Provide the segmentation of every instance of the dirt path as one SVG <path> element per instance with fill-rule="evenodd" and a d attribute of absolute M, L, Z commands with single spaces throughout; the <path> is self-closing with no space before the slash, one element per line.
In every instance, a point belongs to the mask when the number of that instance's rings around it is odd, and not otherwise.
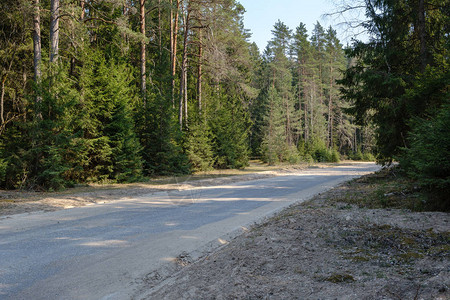
<path fill-rule="evenodd" d="M 407 210 L 389 209 L 369 209 L 334 201 L 348 192 L 348 186 L 343 185 L 319 196 L 309 202 L 289 208 L 277 216 L 236 238 L 217 252 L 196 262 L 180 259 L 182 269 L 174 276 L 162 281 L 149 281 L 149 290 L 144 299 L 424 299 L 450 299 L 450 217 L 449 213 L 429 212 L 415 213 Z"/>

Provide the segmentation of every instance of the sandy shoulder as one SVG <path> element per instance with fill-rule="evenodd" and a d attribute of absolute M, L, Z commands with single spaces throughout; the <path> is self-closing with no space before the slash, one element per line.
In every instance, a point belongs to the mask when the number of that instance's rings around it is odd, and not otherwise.
<path fill-rule="evenodd" d="M 266 222 L 256 226 L 250 231 L 236 238 L 220 250 L 195 262 L 184 263 L 182 270 L 174 276 L 161 281 L 149 281 L 145 299 L 328 299 L 450 299 L 450 217 L 449 213 L 429 212 L 416 213 L 404 210 L 384 209 L 366 209 L 339 203 L 331 203 L 326 200 L 340 192 L 339 187 L 315 198 L 310 202 L 294 206 Z"/>

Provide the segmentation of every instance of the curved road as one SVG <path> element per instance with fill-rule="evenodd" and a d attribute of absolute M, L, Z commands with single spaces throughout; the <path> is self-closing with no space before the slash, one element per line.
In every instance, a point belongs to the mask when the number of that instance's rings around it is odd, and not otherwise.
<path fill-rule="evenodd" d="M 175 258 L 182 253 L 188 253 L 195 258 L 225 243 L 227 239 L 241 232 L 247 226 L 296 202 L 303 201 L 344 181 L 378 170 L 374 163 L 342 164 L 334 168 L 310 169 L 293 174 L 271 178 L 167 193 L 162 192 L 110 203 L 46 213 L 42 212 L 0 218 L 0 299 L 127 299 L 143 297 L 150 280 L 161 275 L 164 269 L 169 270 Z"/>

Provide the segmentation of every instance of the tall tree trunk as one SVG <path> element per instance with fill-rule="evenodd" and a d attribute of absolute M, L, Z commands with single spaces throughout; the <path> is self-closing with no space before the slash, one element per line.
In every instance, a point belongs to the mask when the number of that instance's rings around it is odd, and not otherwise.
<path fill-rule="evenodd" d="M 162 33 L 161 16 L 161 0 L 158 0 L 158 38 L 159 54 L 161 58 L 162 56 Z"/>
<path fill-rule="evenodd" d="M 187 58 L 189 27 L 190 12 L 189 1 L 187 4 L 186 11 L 184 15 L 184 30 L 183 47 L 183 51 L 181 69 L 180 93 L 179 112 L 179 116 L 180 128 L 183 129 L 183 107 L 185 107 L 184 113 L 187 118 Z M 187 125 L 187 120 L 184 120 L 185 124 Z"/>
<path fill-rule="evenodd" d="M 142 35 L 140 58 L 140 69 L 141 89 L 141 93 L 144 105 L 145 107 L 146 105 L 146 43 L 145 39 L 146 35 L 145 22 L 145 4 L 146 0 L 140 0 L 140 32 Z"/>
<path fill-rule="evenodd" d="M 129 41 L 128 34 L 124 32 L 121 32 L 121 39 L 120 44 L 121 42 L 120 48 L 122 56 L 125 56 L 127 53 L 129 49 Z M 123 15 L 126 19 L 130 14 L 130 10 L 131 2 L 130 4 L 129 0 L 125 0 L 123 1 L 122 12 Z"/>
<path fill-rule="evenodd" d="M 333 135 L 332 133 L 333 129 L 333 125 L 332 106 L 332 99 L 333 79 L 333 75 L 332 77 L 333 72 L 333 68 L 331 64 L 332 63 L 330 60 L 330 80 L 329 84 L 330 88 L 329 91 L 328 110 L 328 138 L 327 140 L 328 148 L 331 148 L 333 143 Z"/>
<path fill-rule="evenodd" d="M 309 137 L 308 134 L 308 117 L 307 119 L 308 113 L 308 103 L 306 91 L 306 74 L 305 69 L 303 66 L 301 69 L 301 80 L 303 84 L 303 94 L 304 102 L 303 100 L 304 108 L 303 106 L 304 114 L 304 138 L 305 142 L 307 141 Z M 303 65 L 305 65 L 305 61 L 303 59 L 302 64 Z M 298 104 L 301 105 L 301 103 Z"/>
<path fill-rule="evenodd" d="M 39 0 L 34 0 L 34 4 L 33 27 L 33 38 L 34 60 L 34 80 L 37 86 L 37 93 L 35 101 L 39 105 L 42 100 L 41 89 L 42 74 L 41 71 L 42 56 L 41 45 L 40 20 L 40 5 Z M 42 117 L 38 109 L 37 117 L 40 119 Z"/>
<path fill-rule="evenodd" d="M 305 94 L 304 101 L 304 137 L 305 143 L 309 138 L 309 133 L 308 135 L 309 130 L 308 125 L 308 111 L 307 98 Z"/>
<path fill-rule="evenodd" d="M 184 90 L 183 94 L 184 108 L 184 117 L 185 127 L 188 128 L 188 100 L 187 93 L 188 95 L 187 81 L 187 77 L 188 63 L 186 59 L 185 69 L 184 72 L 185 73 L 184 78 L 184 85 L 183 83 Z"/>
<path fill-rule="evenodd" d="M 316 89 L 315 82 L 312 82 L 312 88 L 310 96 L 310 132 L 314 137 L 314 103 L 315 105 L 314 97 L 316 94 Z M 314 80 L 314 78 L 311 79 Z"/>
<path fill-rule="evenodd" d="M 286 141 L 289 146 L 293 145 L 292 144 L 291 128 L 290 119 L 289 105 L 289 101 L 288 97 L 285 97 L 283 100 L 285 101 L 286 113 Z"/>
<path fill-rule="evenodd" d="M 175 105 L 175 81 L 176 71 L 177 51 L 178 45 L 177 41 L 178 41 L 179 12 L 180 4 L 180 0 L 176 0 L 176 8 L 174 21 L 172 33 L 172 37 L 171 35 L 172 40 L 171 49 L 172 49 L 171 56 L 172 57 L 171 64 L 171 69 L 172 81 L 171 85 L 172 91 L 172 100 L 173 108 Z"/>
<path fill-rule="evenodd" d="M 7 78 L 6 74 L 2 79 L 1 91 L 0 106 L 0 114 L 1 124 L 2 126 L 5 122 L 4 117 L 4 103 L 5 87 L 5 83 Z"/>
<path fill-rule="evenodd" d="M 424 0 L 419 0 L 418 19 L 418 25 L 420 44 L 420 68 L 421 72 L 424 72 L 426 68 L 427 62 L 426 40 L 426 32 L 425 11 L 425 7 Z"/>
<path fill-rule="evenodd" d="M 202 64 L 203 64 L 202 59 L 203 53 L 202 34 L 202 30 L 200 27 L 199 32 L 199 50 L 198 54 L 199 58 L 198 67 L 197 89 L 198 101 L 198 107 L 199 113 L 201 116 L 202 112 Z"/>
<path fill-rule="evenodd" d="M 15 53 L 17 51 L 14 50 L 11 58 L 9 64 L 6 74 L 5 73 L 2 79 L 1 89 L 0 104 L 0 117 L 1 125 L 4 125 L 5 121 L 4 116 L 4 102 L 5 90 L 5 86 L 8 75 L 8 74 L 11 70 L 14 61 Z M 2 127 L 0 125 L 0 135 L 1 133 L 1 129 Z"/>
<path fill-rule="evenodd" d="M 173 0 L 170 0 L 170 14 L 169 18 L 170 34 L 170 70 L 171 72 L 171 68 L 173 59 L 173 27 L 174 23 L 173 18 Z"/>
<path fill-rule="evenodd" d="M 51 64 L 55 62 L 58 58 L 59 48 L 59 29 L 60 7 L 60 1 L 58 0 L 51 0 L 51 12 L 50 35 L 50 62 Z"/>

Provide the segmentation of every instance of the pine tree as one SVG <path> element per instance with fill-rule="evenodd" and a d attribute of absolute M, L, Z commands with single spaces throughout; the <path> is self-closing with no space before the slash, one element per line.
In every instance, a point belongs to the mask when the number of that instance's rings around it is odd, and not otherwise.
<path fill-rule="evenodd" d="M 261 146 L 264 160 L 272 165 L 285 160 L 284 155 L 287 147 L 286 142 L 286 132 L 284 126 L 285 120 L 282 108 L 282 100 L 277 91 L 274 87 L 270 87 L 268 92 L 265 121 L 265 134 Z"/>
<path fill-rule="evenodd" d="M 339 92 L 336 82 L 341 76 L 341 72 L 344 68 L 345 64 L 345 57 L 340 43 L 337 37 L 336 31 L 331 27 L 329 27 L 326 33 L 325 58 L 326 58 L 325 71 L 324 72 L 327 84 L 325 86 L 326 97 L 328 109 L 327 114 L 327 147 L 330 149 L 337 145 L 334 126 L 337 120 L 336 116 L 338 115 L 341 109 L 341 104 Z"/>
<path fill-rule="evenodd" d="M 127 178 L 132 181 L 139 178 L 142 167 L 140 159 L 140 145 L 134 132 L 134 124 L 131 109 L 135 102 L 133 98 L 137 94 L 130 85 L 132 78 L 128 69 L 124 64 L 106 61 L 102 54 L 97 52 L 90 55 L 90 61 L 85 60 L 83 68 L 80 72 L 82 74 L 81 81 L 80 118 L 76 128 L 83 132 L 85 155 L 88 159 L 84 161 L 85 165 L 82 174 L 85 180 L 106 180 L 123 181 Z"/>
<path fill-rule="evenodd" d="M 264 95 L 267 97 L 264 101 L 266 114 L 264 129 L 264 137 L 262 143 L 263 154 L 266 159 L 272 163 L 279 161 L 290 160 L 288 153 L 292 153 L 291 149 L 296 148 L 294 135 L 298 130 L 299 123 L 298 114 L 295 113 L 295 100 L 292 88 L 292 78 L 290 62 L 287 56 L 290 52 L 291 30 L 279 20 L 274 27 L 272 40 L 269 42 L 265 52 L 265 68 L 264 72 L 265 80 L 263 90 Z"/>
<path fill-rule="evenodd" d="M 427 1 L 426 5 L 421 1 L 367 1 L 367 27 L 372 36 L 369 43 L 356 42 L 347 53 L 350 57 L 358 58 L 355 65 L 346 71 L 342 91 L 346 99 L 353 104 L 352 112 L 356 117 L 358 123 L 363 124 L 367 119 L 371 119 L 377 126 L 377 144 L 381 162 L 391 162 L 393 158 L 400 153 L 400 148 L 408 145 L 407 135 L 410 130 L 410 118 L 426 115 L 428 106 L 440 106 L 439 100 L 436 104 L 428 97 L 419 97 L 411 99 L 407 95 L 407 90 L 413 86 L 416 77 L 424 71 L 426 65 L 432 67 L 446 63 L 442 59 L 448 51 L 445 45 L 449 44 L 445 32 L 448 27 L 448 1 Z"/>
<path fill-rule="evenodd" d="M 308 40 L 308 36 L 305 24 L 301 23 L 296 29 L 293 39 L 291 50 L 295 60 L 293 70 L 293 74 L 295 81 L 295 86 L 298 102 L 298 109 L 299 117 L 302 121 L 303 133 L 302 137 L 304 141 L 308 141 L 310 137 L 310 127 L 309 112 L 311 109 L 308 105 L 312 90 L 309 88 L 308 79 L 313 75 L 313 61 L 314 63 L 312 48 L 310 43 Z M 297 140 L 300 140 L 300 136 L 298 136 Z M 301 132 L 297 133 L 300 135 Z"/>

